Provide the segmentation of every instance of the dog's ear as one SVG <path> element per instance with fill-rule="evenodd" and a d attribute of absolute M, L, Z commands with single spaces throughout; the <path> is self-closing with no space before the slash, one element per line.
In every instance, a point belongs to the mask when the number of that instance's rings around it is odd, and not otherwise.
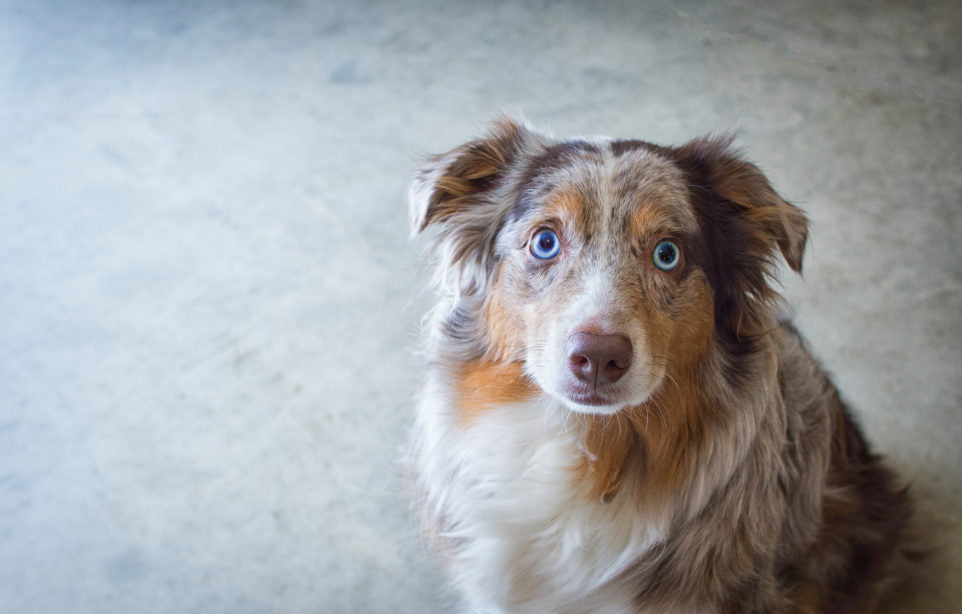
<path fill-rule="evenodd" d="M 498 185 L 522 148 L 529 135 L 529 130 L 523 125 L 509 118 L 503 118 L 496 122 L 484 138 L 468 142 L 444 154 L 431 158 L 416 174 L 409 191 L 410 217 L 413 235 L 422 232 L 432 223 L 443 222 L 452 216 L 478 204 L 477 197 L 483 196 Z"/>
<path fill-rule="evenodd" d="M 777 245 L 790 268 L 801 274 L 803 257 L 808 235 L 808 219 L 801 210 L 784 199 L 774 190 L 765 176 L 757 166 L 741 158 L 731 147 L 733 136 L 727 135 L 719 138 L 698 139 L 687 144 L 681 149 L 694 159 L 707 175 L 710 189 L 739 208 L 744 216 L 753 223 L 758 239 L 767 240 Z"/>
<path fill-rule="evenodd" d="M 687 172 L 696 212 L 702 222 L 702 228 L 711 256 L 704 266 L 715 291 L 716 321 L 740 339 L 765 331 L 771 325 L 773 314 L 772 306 L 780 297 L 770 282 L 774 277 L 776 254 L 780 252 L 792 270 L 800 273 L 807 236 L 807 218 L 802 211 L 779 196 L 758 167 L 742 158 L 731 146 L 733 136 L 693 140 L 674 151 L 679 164 Z"/>
<path fill-rule="evenodd" d="M 464 144 L 447 153 L 431 158 L 416 174 L 409 191 L 409 203 L 412 234 L 417 235 L 430 228 L 435 229 L 431 247 L 440 254 L 443 278 L 454 282 L 453 292 L 470 295 L 479 289 L 492 264 L 494 241 L 500 226 L 512 203 L 508 193 L 511 172 L 518 169 L 524 149 L 539 137 L 522 124 L 505 117 L 495 124 L 485 137 Z"/>

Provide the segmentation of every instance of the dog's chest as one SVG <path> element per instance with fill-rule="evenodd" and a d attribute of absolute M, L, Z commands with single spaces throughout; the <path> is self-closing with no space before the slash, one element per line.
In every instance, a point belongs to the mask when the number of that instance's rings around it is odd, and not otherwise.
<path fill-rule="evenodd" d="M 663 536 L 663 524 L 641 506 L 631 483 L 606 502 L 590 495 L 593 475 L 585 469 L 585 454 L 581 448 L 578 416 L 565 417 L 563 411 L 538 403 L 497 407 L 459 429 L 457 436 L 456 471 L 450 472 L 447 487 L 455 496 L 448 498 L 447 515 L 452 533 L 460 539 L 459 566 L 464 584 L 477 586 L 480 593 L 501 595 L 505 603 L 524 604 L 523 610 L 564 611 L 560 604 L 592 595 L 597 607 L 585 611 L 606 611 L 624 607 L 630 596 L 617 580 Z"/>

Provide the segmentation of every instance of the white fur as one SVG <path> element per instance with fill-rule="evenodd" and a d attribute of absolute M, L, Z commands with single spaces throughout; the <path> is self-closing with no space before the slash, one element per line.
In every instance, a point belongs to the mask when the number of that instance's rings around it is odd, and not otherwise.
<path fill-rule="evenodd" d="M 605 503 L 589 498 L 590 480 L 576 481 L 585 452 L 578 447 L 583 420 L 546 395 L 525 403 L 492 408 L 467 424 L 458 424 L 451 410 L 451 392 L 437 375 L 428 382 L 419 403 L 415 431 L 415 454 L 429 520 L 442 542 L 450 541 L 451 570 L 472 612 L 599 613 L 631 611 L 631 588 L 625 579 L 632 563 L 664 537 L 668 519 L 656 510 L 647 510 L 637 488 L 630 484 Z"/>

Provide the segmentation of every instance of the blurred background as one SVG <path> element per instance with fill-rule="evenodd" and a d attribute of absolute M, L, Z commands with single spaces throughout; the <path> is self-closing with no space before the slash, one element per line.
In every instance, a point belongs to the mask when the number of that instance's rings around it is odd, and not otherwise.
<path fill-rule="evenodd" d="M 0 613 L 349 612 L 445 612 L 454 608 L 435 561 L 421 547 L 398 464 L 420 371 L 415 349 L 419 317 L 430 304 L 418 249 L 408 241 L 405 192 L 420 159 L 472 138 L 502 111 L 519 114 L 559 135 L 602 134 L 676 144 L 705 132 L 736 129 L 740 143 L 784 195 L 807 210 L 813 222 L 804 279 L 784 278 L 802 328 L 843 389 L 871 437 L 915 490 L 920 513 L 943 547 L 945 563 L 888 606 L 891 612 L 956 613 L 962 598 L 962 340 L 962 5 L 954 0 L 806 1 L 492 2 L 451 1 L 251 2 L 0 0 Z"/>

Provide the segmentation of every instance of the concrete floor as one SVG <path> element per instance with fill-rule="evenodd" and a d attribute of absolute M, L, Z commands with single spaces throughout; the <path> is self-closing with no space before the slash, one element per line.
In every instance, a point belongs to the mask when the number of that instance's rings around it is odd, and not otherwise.
<path fill-rule="evenodd" d="M 962 5 L 953 0 L 745 2 L 499 2 L 53 2 L 0 2 L 0 613 L 367 612 L 441 612 L 451 607 L 435 562 L 420 548 L 396 466 L 419 373 L 412 349 L 419 317 L 428 304 L 416 248 L 407 242 L 405 190 L 421 155 L 444 150 L 473 136 L 501 110 L 518 112 L 562 135 L 599 133 L 675 143 L 708 131 L 738 128 L 741 142 L 784 194 L 807 209 L 814 223 L 805 281 L 785 279 L 802 326 L 856 408 L 871 438 L 914 487 L 922 516 L 944 547 L 944 565 L 889 608 L 893 612 L 956 613 L 962 600 L 962 341 Z"/>

